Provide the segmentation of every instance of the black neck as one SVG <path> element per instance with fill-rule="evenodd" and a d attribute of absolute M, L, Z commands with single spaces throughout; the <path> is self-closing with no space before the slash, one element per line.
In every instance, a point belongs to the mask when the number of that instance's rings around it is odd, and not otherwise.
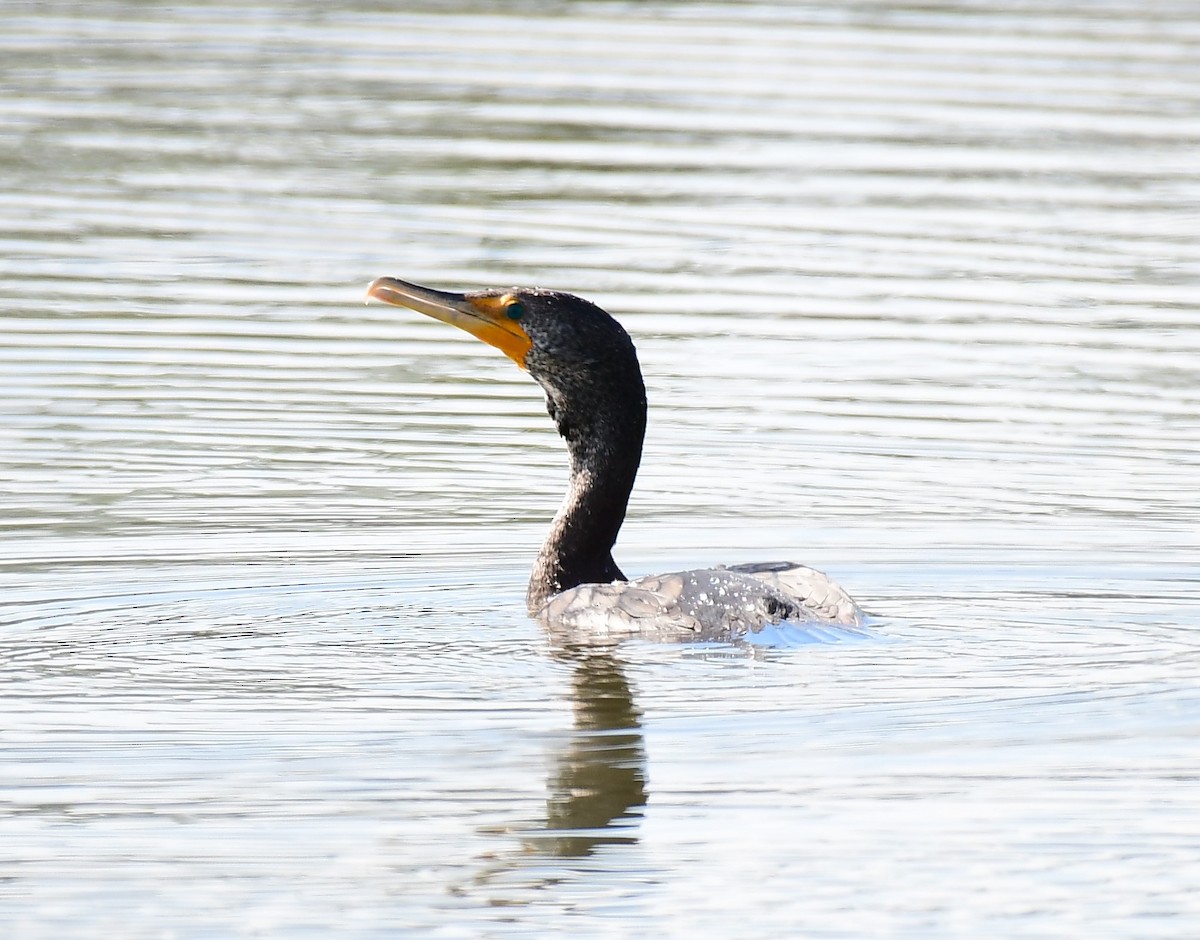
<path fill-rule="evenodd" d="M 550 596 L 581 584 L 625 579 L 611 552 L 624 519 L 641 456 L 646 416 L 645 392 L 638 373 L 635 386 L 624 385 L 622 399 L 609 408 L 593 399 L 588 409 L 564 409 L 550 401 L 550 411 L 568 445 L 571 462 L 571 475 L 568 490 L 534 566 L 527 595 L 530 610 L 535 613 Z"/>

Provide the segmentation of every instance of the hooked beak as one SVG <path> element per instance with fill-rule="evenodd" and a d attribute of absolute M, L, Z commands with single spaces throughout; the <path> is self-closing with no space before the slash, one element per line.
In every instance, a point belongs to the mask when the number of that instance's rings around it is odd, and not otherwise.
<path fill-rule="evenodd" d="M 525 357 L 532 346 L 532 340 L 520 324 L 505 315 L 505 308 L 514 300 L 510 294 L 464 294 L 440 291 L 390 277 L 380 277 L 370 284 L 366 297 L 391 305 L 406 307 L 462 329 L 502 351 L 520 367 L 525 368 Z"/>

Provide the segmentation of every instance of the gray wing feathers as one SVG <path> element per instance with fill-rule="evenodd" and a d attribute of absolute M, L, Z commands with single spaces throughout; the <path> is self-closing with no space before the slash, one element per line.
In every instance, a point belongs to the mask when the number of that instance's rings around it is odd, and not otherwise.
<path fill-rule="evenodd" d="M 817 618 L 830 623 L 852 626 L 860 626 L 866 621 L 866 615 L 849 594 L 824 573 L 810 567 L 789 562 L 770 562 L 730 566 L 728 570 L 750 575 L 797 599 L 804 608 L 812 612 Z"/>
<path fill-rule="evenodd" d="M 769 624 L 818 621 L 854 625 L 862 623 L 862 612 L 834 582 L 816 570 L 789 563 L 763 564 L 679 572 L 605 584 L 585 584 L 553 596 L 537 614 L 539 620 L 555 626 L 585 631 L 592 635 L 617 637 L 634 635 L 682 639 L 725 639 L 759 631 Z"/>

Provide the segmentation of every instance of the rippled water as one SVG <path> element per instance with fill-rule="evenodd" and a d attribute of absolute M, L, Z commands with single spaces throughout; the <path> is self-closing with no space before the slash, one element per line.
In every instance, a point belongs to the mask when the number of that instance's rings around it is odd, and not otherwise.
<path fill-rule="evenodd" d="M 0 911 L 5 936 L 524 936 L 568 929 L 573 936 L 1188 936 L 1200 930 L 1200 498 L 1200 18 L 1193 3 L 553 4 L 9 4 L 0 17 Z M 879 617 L 870 641 L 770 653 L 638 643 L 611 650 L 562 647 L 523 615 L 524 576 L 566 478 L 562 452 L 531 381 L 492 349 L 414 313 L 361 305 L 365 283 L 383 273 L 448 288 L 542 284 L 587 295 L 619 316 L 638 342 L 652 405 L 647 455 L 618 553 L 629 573 L 788 556 L 830 571 Z"/>

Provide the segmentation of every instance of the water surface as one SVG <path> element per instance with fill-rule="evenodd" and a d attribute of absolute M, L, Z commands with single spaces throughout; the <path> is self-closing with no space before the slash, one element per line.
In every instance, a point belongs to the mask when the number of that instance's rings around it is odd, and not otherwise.
<path fill-rule="evenodd" d="M 1200 381 L 1200 19 L 1191 3 L 678 4 L 178 5 L 113 2 L 88 5 L 9 3 L 0 19 L 0 701 L 0 920 L 7 936 L 526 936 L 568 929 L 574 936 L 1185 936 L 1200 930 L 1200 812 L 1196 808 L 1200 721 Z M 634 643 L 608 650 L 561 645 L 523 615 L 524 577 L 565 481 L 564 456 L 532 382 L 492 349 L 413 313 L 361 304 L 365 283 L 383 273 L 451 289 L 533 283 L 580 292 L 617 314 L 637 340 L 652 406 L 646 459 L 617 553 L 628 572 L 791 557 L 831 572 L 879 617 L 869 641 L 774 652 Z"/>

